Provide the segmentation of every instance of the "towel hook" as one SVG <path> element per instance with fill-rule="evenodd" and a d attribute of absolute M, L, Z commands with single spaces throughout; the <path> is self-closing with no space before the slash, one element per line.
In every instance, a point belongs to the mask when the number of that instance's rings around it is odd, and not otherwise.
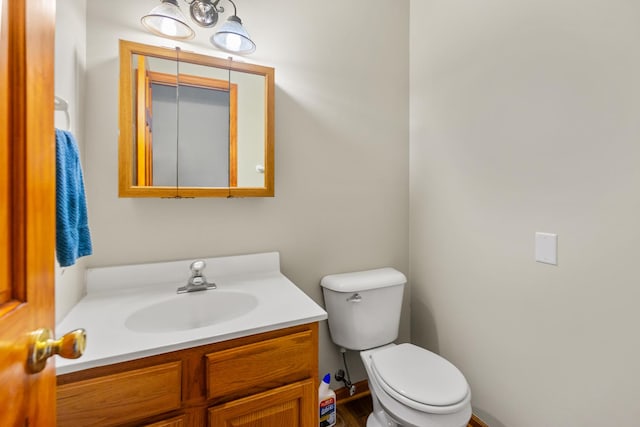
<path fill-rule="evenodd" d="M 67 130 L 70 130 L 71 126 L 71 122 L 70 115 L 68 109 L 68 102 L 64 99 L 56 95 L 54 98 L 54 107 L 56 111 L 64 111 L 66 119 L 67 125 Z"/>

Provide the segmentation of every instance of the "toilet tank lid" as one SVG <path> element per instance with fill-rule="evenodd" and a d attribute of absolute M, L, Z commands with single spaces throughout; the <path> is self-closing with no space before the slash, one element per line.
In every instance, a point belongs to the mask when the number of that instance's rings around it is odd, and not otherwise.
<path fill-rule="evenodd" d="M 384 268 L 347 273 L 328 275 L 323 277 L 320 284 L 324 288 L 338 292 L 356 292 L 405 284 L 407 280 L 404 274 L 393 268 L 388 267 Z"/>

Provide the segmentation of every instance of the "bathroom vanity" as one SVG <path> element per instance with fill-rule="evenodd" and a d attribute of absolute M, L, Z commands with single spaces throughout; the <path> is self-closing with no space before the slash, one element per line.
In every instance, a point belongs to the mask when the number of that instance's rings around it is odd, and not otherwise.
<path fill-rule="evenodd" d="M 57 327 L 58 331 L 84 327 L 87 332 L 87 352 L 78 360 L 58 360 L 58 426 L 152 426 L 156 427 L 201 426 L 315 426 L 317 421 L 318 349 L 318 321 L 326 318 L 327 313 L 280 273 L 278 253 L 207 259 L 208 278 L 216 282 L 217 289 L 178 295 L 175 288 L 187 280 L 189 261 L 89 270 L 88 294 Z M 227 305 L 241 306 L 232 311 L 214 304 L 216 294 Z M 142 281 L 155 284 L 135 287 Z M 175 305 L 177 313 L 168 312 Z M 250 295 L 239 299 L 237 294 Z M 176 282 L 173 274 L 181 276 Z"/>
<path fill-rule="evenodd" d="M 185 426 L 250 426 L 260 418 L 262 426 L 315 426 L 316 422 L 318 357 L 317 344 L 317 322 L 198 347 L 76 372 L 58 376 L 58 426 L 111 425 Z"/>

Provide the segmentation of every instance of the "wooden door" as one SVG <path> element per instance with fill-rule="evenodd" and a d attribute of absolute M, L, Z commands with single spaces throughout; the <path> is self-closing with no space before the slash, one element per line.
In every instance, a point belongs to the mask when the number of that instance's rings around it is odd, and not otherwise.
<path fill-rule="evenodd" d="M 317 426 L 318 412 L 317 402 L 314 398 L 314 381 L 310 379 L 220 405 L 209 410 L 209 427 L 277 427 L 288 426 L 311 427 Z"/>
<path fill-rule="evenodd" d="M 0 286 L 0 426 L 55 426 L 55 369 L 51 360 L 39 374 L 29 374 L 26 367 L 29 333 L 40 327 L 54 328 L 54 245 L 55 155 L 53 115 L 53 69 L 55 14 L 55 0 L 0 0 Z"/>

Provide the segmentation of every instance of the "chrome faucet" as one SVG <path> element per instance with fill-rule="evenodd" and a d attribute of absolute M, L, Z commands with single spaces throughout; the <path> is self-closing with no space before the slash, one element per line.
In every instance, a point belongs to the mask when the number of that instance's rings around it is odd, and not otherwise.
<path fill-rule="evenodd" d="M 177 289 L 177 294 L 198 291 L 202 291 L 210 289 L 216 289 L 216 285 L 212 282 L 208 282 L 206 278 L 203 273 L 203 271 L 206 266 L 205 260 L 197 260 L 192 262 L 190 266 L 191 272 L 191 276 L 185 286 L 182 286 Z"/>

